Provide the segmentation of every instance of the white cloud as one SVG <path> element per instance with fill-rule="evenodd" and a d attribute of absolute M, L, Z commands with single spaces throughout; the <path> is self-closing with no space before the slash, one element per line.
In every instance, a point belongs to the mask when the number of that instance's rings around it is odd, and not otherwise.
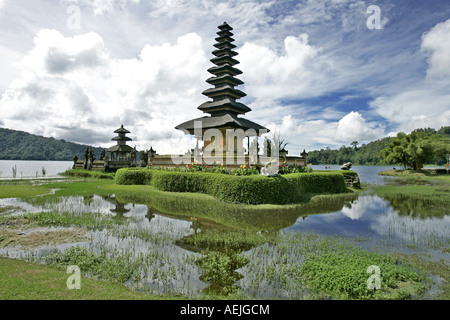
<path fill-rule="evenodd" d="M 335 138 L 339 141 L 343 141 L 347 144 L 354 140 L 359 141 L 369 141 L 377 139 L 382 138 L 384 134 L 384 128 L 372 123 L 368 123 L 359 112 L 354 112 L 352 111 L 340 120 L 337 127 Z"/>
<path fill-rule="evenodd" d="M 370 103 L 371 107 L 380 115 L 384 117 L 391 123 L 397 126 L 397 131 L 408 132 L 418 128 L 424 128 L 429 127 L 439 129 L 440 127 L 450 125 L 450 41 L 448 35 L 450 31 L 450 20 L 438 24 L 428 32 L 423 35 L 421 50 L 428 58 L 428 67 L 426 75 L 423 80 L 409 87 L 403 89 L 403 91 L 393 95 L 380 96 Z"/>
<path fill-rule="evenodd" d="M 24 58 L 21 63 L 21 75 L 13 81 L 0 100 L 1 117 L 5 126 L 47 136 L 62 137 L 69 141 L 82 142 L 90 141 L 94 144 L 102 144 L 109 143 L 115 129 L 122 124 L 129 127 L 135 141 L 142 148 L 148 148 L 159 140 L 159 152 L 169 152 L 180 148 L 179 142 L 183 135 L 171 141 L 175 126 L 187 120 L 187 117 L 202 116 L 196 108 L 203 100 L 201 93 L 204 89 L 208 62 L 202 47 L 202 39 L 194 33 L 180 36 L 176 44 L 148 45 L 143 48 L 138 58 L 130 59 L 114 59 L 110 57 L 101 37 L 94 32 L 71 37 L 64 37 L 60 32 L 53 30 L 42 30 L 35 38 L 34 47 Z M 89 137 L 81 136 L 84 131 Z"/>
<path fill-rule="evenodd" d="M 271 122 L 267 127 L 273 132 L 279 132 L 281 137 L 289 143 L 287 148 L 292 155 L 300 153 L 303 149 L 310 150 L 316 149 L 318 145 L 323 146 L 323 145 L 335 148 L 344 145 L 348 145 L 355 140 L 361 143 L 370 141 L 384 137 L 384 128 L 380 126 L 376 123 L 367 121 L 359 112 L 351 112 L 338 120 L 325 120 L 321 118 L 305 120 L 291 114 L 284 115 L 280 122 Z"/>
<path fill-rule="evenodd" d="M 383 96 L 376 99 L 371 103 L 371 107 L 375 109 L 378 113 L 387 119 L 393 124 L 397 126 L 397 131 L 409 132 L 415 129 L 428 127 L 435 128 L 439 128 L 450 124 L 450 95 L 449 91 L 440 87 L 434 87 L 424 84 L 416 89 L 407 90 L 396 95 L 392 96 Z"/>
<path fill-rule="evenodd" d="M 297 37 L 289 36 L 284 39 L 284 51 L 279 53 L 272 49 L 264 46 L 253 43 L 245 43 L 243 47 L 239 50 L 239 59 L 241 63 L 241 68 L 244 72 L 242 78 L 246 84 L 246 90 L 248 94 L 262 100 L 267 99 L 271 100 L 284 99 L 298 99 L 316 96 L 335 88 L 331 81 L 331 75 L 338 72 L 333 65 L 333 61 L 325 59 L 319 54 L 319 50 L 309 44 L 309 38 L 307 34 L 302 34 Z"/>
<path fill-rule="evenodd" d="M 450 36 L 449 38 L 450 30 L 450 19 L 438 24 L 432 29 L 423 35 L 421 49 L 428 57 L 429 68 L 427 71 L 427 77 L 434 80 L 448 78 L 450 75 Z"/>

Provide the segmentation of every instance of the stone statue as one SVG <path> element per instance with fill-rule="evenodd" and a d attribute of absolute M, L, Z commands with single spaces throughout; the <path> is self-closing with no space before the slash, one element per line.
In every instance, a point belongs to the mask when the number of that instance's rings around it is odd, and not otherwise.
<path fill-rule="evenodd" d="M 271 160 L 265 164 L 265 166 L 261 168 L 261 175 L 272 177 L 278 176 L 278 159 L 273 159 Z"/>
<path fill-rule="evenodd" d="M 341 167 L 341 170 L 350 170 L 351 166 L 352 168 L 352 163 L 350 162 L 346 163 Z"/>

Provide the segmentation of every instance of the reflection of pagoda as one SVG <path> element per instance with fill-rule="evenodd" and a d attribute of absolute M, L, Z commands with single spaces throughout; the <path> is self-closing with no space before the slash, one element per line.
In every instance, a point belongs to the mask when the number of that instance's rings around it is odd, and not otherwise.
<path fill-rule="evenodd" d="M 116 214 L 116 217 L 123 217 L 123 215 L 131 211 L 131 210 L 125 208 L 125 206 L 126 204 L 119 201 L 113 196 L 105 196 L 102 198 L 115 206 L 114 208 L 110 209 L 110 213 L 111 212 Z"/>
<path fill-rule="evenodd" d="M 215 86 L 204 91 L 203 94 L 213 100 L 204 103 L 197 108 L 200 110 L 211 115 L 210 116 L 194 119 L 178 125 L 176 129 L 195 135 L 194 128 L 195 122 L 201 122 L 202 126 L 202 136 L 196 136 L 197 139 L 204 141 L 205 147 L 215 140 L 211 137 L 204 137 L 204 132 L 209 129 L 218 129 L 222 134 L 222 138 L 219 144 L 224 151 L 233 152 L 237 150 L 243 150 L 243 139 L 239 139 L 235 142 L 235 136 L 227 137 L 226 132 L 227 129 L 242 129 L 245 133 L 243 137 L 257 136 L 260 130 L 266 130 L 263 132 L 270 132 L 267 128 L 239 116 L 251 111 L 251 109 L 245 105 L 236 101 L 237 99 L 245 97 L 245 93 L 234 87 L 244 83 L 235 77 L 243 72 L 233 66 L 240 63 L 232 57 L 239 54 L 232 50 L 237 47 L 231 42 L 234 42 L 232 30 L 234 29 L 225 22 L 225 23 L 218 27 L 220 30 L 216 39 L 217 43 L 214 45 L 217 49 L 211 53 L 216 57 L 210 60 L 215 66 L 207 70 L 214 76 L 205 81 L 210 84 Z M 249 129 L 254 129 L 254 132 L 245 132 Z M 224 141 L 226 136 L 228 140 Z"/>

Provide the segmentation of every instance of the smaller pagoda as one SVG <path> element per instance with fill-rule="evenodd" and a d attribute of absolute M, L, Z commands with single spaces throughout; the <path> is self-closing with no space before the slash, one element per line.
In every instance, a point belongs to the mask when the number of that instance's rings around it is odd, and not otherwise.
<path fill-rule="evenodd" d="M 112 138 L 112 141 L 116 141 L 118 144 L 105 150 L 110 154 L 109 160 L 124 160 L 128 158 L 131 153 L 135 151 L 135 149 L 127 145 L 127 141 L 131 141 L 133 140 L 125 135 L 130 133 L 123 125 L 118 129 L 113 132 L 118 134 L 116 137 Z"/>
<path fill-rule="evenodd" d="M 104 170 L 107 172 L 113 172 L 121 168 L 136 167 L 136 157 L 137 153 L 136 149 L 129 146 L 127 144 L 128 141 L 132 141 L 133 140 L 125 135 L 131 133 L 122 125 L 120 128 L 114 131 L 117 135 L 116 137 L 112 138 L 112 141 L 116 141 L 118 144 L 105 150 L 109 153 L 109 157 L 105 157 L 104 162 Z"/>

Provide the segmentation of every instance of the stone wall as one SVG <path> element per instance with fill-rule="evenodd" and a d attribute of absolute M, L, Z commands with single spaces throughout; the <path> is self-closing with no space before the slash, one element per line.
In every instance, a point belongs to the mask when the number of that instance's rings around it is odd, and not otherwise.
<path fill-rule="evenodd" d="M 258 163 L 256 164 L 249 161 L 248 155 L 239 159 L 235 157 L 230 159 L 225 157 L 219 158 L 214 157 L 206 158 L 205 157 L 201 158 L 201 161 L 196 161 L 194 157 L 189 155 L 185 156 L 177 155 L 156 155 L 150 159 L 149 165 L 156 167 L 160 166 L 169 168 L 176 167 L 184 167 L 193 163 L 196 164 L 202 164 L 210 166 L 224 166 L 231 169 L 238 168 L 242 165 L 252 166 L 263 167 L 265 163 L 263 158 L 258 157 Z M 307 166 L 306 159 L 301 157 L 279 157 L 279 164 L 293 165 L 298 166 Z"/>

